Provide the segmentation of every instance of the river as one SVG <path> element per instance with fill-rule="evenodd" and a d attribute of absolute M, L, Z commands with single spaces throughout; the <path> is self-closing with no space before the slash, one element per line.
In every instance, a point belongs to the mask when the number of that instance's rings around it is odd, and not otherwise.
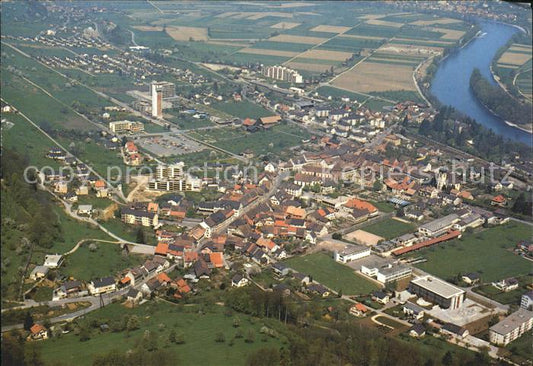
<path fill-rule="evenodd" d="M 484 35 L 474 39 L 466 46 L 444 60 L 439 66 L 430 88 L 431 93 L 443 104 L 451 106 L 469 116 L 484 126 L 491 129 L 496 133 L 515 141 L 531 144 L 532 134 L 508 125 L 505 121 L 492 113 L 477 100 L 469 86 L 469 81 L 474 68 L 478 68 L 482 74 L 494 84 L 496 84 L 490 70 L 490 66 L 495 55 L 499 48 L 506 44 L 511 37 L 520 30 L 514 27 L 500 23 L 480 21 L 479 25 Z"/>

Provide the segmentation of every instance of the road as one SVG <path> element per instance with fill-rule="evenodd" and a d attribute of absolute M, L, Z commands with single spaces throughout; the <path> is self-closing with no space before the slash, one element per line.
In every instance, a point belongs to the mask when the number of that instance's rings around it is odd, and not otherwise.
<path fill-rule="evenodd" d="M 120 101 L 79 81 L 80 80 L 73 79 L 36 59 L 32 58 L 32 57 L 11 44 L 2 41 L 2 44 L 4 44 L 28 58 L 32 59 L 48 69 L 60 75 L 72 83 L 82 86 L 103 98 L 125 109 L 134 115 L 140 117 L 160 126 L 165 128 L 168 124 L 172 125 L 172 123 L 162 118 L 158 119 L 145 115 L 134 109 L 128 104 Z M 182 130 L 174 130 L 175 133 L 180 133 L 185 137 L 190 139 L 202 145 L 229 155 L 238 160 L 248 163 L 248 160 L 238 155 L 226 150 L 191 137 Z M 106 127 L 102 125 L 98 125 L 102 130 L 107 131 Z M 125 199 L 120 191 L 121 198 Z"/>
<path fill-rule="evenodd" d="M 140 254 L 153 255 L 155 252 L 155 247 L 151 245 L 137 243 L 126 240 L 120 237 L 109 230 L 103 226 L 95 220 L 89 217 L 79 215 L 72 210 L 72 204 L 64 200 L 46 186 L 40 183 L 39 188 L 46 191 L 56 198 L 58 201 L 62 203 L 65 208 L 66 213 L 73 218 L 79 221 L 83 221 L 91 224 L 97 227 L 104 232 L 118 241 L 122 244 L 127 244 L 131 249 L 132 253 Z"/>
<path fill-rule="evenodd" d="M 103 294 L 101 298 L 98 296 L 89 296 L 74 298 L 70 298 L 53 301 L 36 302 L 32 300 L 26 300 L 22 306 L 6 309 L 2 309 L 2 312 L 9 310 L 20 309 L 24 309 L 44 305 L 52 307 L 61 306 L 69 303 L 82 302 L 88 302 L 92 303 L 89 307 L 75 312 L 66 314 L 49 319 L 51 323 L 70 321 L 78 317 L 98 309 L 101 307 L 101 302 L 103 302 L 104 306 L 111 304 L 114 299 L 119 299 L 130 290 L 131 286 L 129 286 L 111 293 Z M 143 284 L 158 275 L 158 273 L 151 274 L 132 287 L 138 290 L 142 287 Z M 19 329 L 23 328 L 23 324 L 14 324 L 16 325 L 4 326 L 2 328 L 2 333 L 14 329 Z M 163 272 L 169 273 L 177 266 L 174 264 Z"/>
<path fill-rule="evenodd" d="M 235 216 L 223 222 L 220 226 L 213 230 L 213 234 L 217 234 L 224 233 L 231 223 L 244 216 L 248 212 L 259 205 L 267 200 L 275 193 L 276 193 L 278 188 L 284 179 L 286 179 L 291 174 L 288 172 L 281 172 L 276 178 L 270 190 L 258 199 L 242 209 L 241 213 L 237 216 Z M 198 244 L 196 248 L 197 252 L 201 249 L 203 242 L 207 240 L 204 237 Z"/>
<path fill-rule="evenodd" d="M 77 161 L 81 163 L 86 165 L 91 173 L 92 173 L 100 179 L 106 182 L 107 187 L 113 192 L 117 194 L 121 199 L 126 200 L 122 192 L 114 188 L 108 180 L 103 177 L 97 172 L 89 165 L 84 163 L 79 157 L 72 153 L 46 132 L 39 127 L 39 125 L 32 120 L 19 110 L 17 113 L 25 119 L 40 132 L 44 135 L 69 155 L 73 156 Z M 0 98 L 1 101 L 7 104 L 13 105 L 15 104 L 10 103 L 3 98 Z"/>

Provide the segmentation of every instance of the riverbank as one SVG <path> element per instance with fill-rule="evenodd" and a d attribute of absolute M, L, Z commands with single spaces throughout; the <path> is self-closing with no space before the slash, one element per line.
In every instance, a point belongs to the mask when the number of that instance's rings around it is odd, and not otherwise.
<path fill-rule="evenodd" d="M 422 89 L 426 97 L 433 102 L 435 106 L 444 105 L 450 106 L 462 114 L 474 120 L 481 125 L 497 134 L 513 141 L 518 141 L 528 145 L 531 145 L 531 134 L 526 127 L 518 125 L 521 129 L 507 124 L 505 120 L 490 112 L 477 98 L 470 87 L 470 78 L 476 67 L 486 79 L 490 80 L 491 85 L 496 86 L 496 81 L 491 81 L 492 75 L 490 69 L 493 60 L 498 50 L 503 46 L 516 34 L 520 32 L 517 27 L 513 27 L 493 22 L 479 21 L 478 24 L 480 28 L 472 39 L 462 47 L 439 60 L 437 68 L 428 90 Z M 526 124 L 529 120 L 522 118 Z"/>

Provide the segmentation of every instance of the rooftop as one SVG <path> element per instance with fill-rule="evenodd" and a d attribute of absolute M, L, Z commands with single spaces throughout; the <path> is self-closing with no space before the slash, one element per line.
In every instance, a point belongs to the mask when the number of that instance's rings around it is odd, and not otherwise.
<path fill-rule="evenodd" d="M 520 309 L 515 312 L 490 328 L 490 330 L 503 335 L 507 334 L 511 332 L 515 329 L 520 327 L 524 323 L 528 321 L 529 319 L 533 318 L 533 312 L 524 309 Z"/>
<path fill-rule="evenodd" d="M 414 284 L 424 288 L 441 296 L 445 298 L 450 298 L 464 293 L 464 291 L 459 288 L 448 283 L 435 277 L 427 275 L 429 276 L 418 277 L 410 282 Z"/>

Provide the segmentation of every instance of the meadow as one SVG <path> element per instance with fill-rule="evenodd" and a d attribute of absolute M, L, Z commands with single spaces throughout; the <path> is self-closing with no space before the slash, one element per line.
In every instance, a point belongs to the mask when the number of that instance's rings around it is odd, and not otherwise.
<path fill-rule="evenodd" d="M 389 218 L 382 221 L 362 227 L 361 230 L 363 230 L 382 237 L 388 240 L 392 239 L 407 233 L 413 233 L 416 229 L 416 225 L 406 223 Z"/>
<path fill-rule="evenodd" d="M 95 242 L 97 249 L 92 252 L 89 248 L 89 242 L 86 242 L 66 258 L 64 263 L 61 269 L 61 273 L 68 277 L 72 277 L 78 280 L 87 281 L 106 276 L 116 276 L 118 272 L 124 269 L 131 268 L 144 262 L 146 257 L 134 254 L 122 254 L 122 250 L 118 244 Z"/>
<path fill-rule="evenodd" d="M 531 239 L 531 228 L 527 225 L 515 222 L 511 222 L 502 226 L 486 229 L 480 232 L 471 234 L 465 233 L 461 239 L 453 240 L 440 245 L 417 251 L 413 256 L 427 258 L 427 262 L 415 265 L 423 270 L 436 275 L 445 279 L 454 277 L 460 273 L 478 272 L 484 282 L 492 282 L 514 276 L 522 276 L 531 272 L 531 263 L 512 252 L 512 248 L 520 241 Z"/>
<path fill-rule="evenodd" d="M 158 347 L 169 350 L 180 364 L 189 365 L 197 364 L 221 366 L 226 365 L 244 365 L 247 355 L 263 347 L 279 348 L 284 340 L 270 337 L 260 337 L 259 329 L 264 325 L 263 321 L 250 318 L 243 315 L 237 315 L 241 320 L 239 328 L 233 328 L 233 316 L 226 316 L 224 312 L 226 308 L 213 306 L 209 312 L 198 312 L 198 306 L 186 307 L 157 300 L 128 310 L 119 304 L 113 304 L 85 316 L 86 321 L 108 322 L 126 315 L 136 315 L 139 320 L 139 329 L 128 332 L 102 332 L 96 329 L 91 330 L 91 339 L 81 343 L 79 337 L 72 333 L 42 343 L 42 355 L 46 365 L 54 365 L 60 362 L 70 363 L 75 361 L 79 366 L 92 365 L 94 355 L 116 350 L 122 353 L 134 347 L 146 331 L 156 333 Z M 185 344 L 173 344 L 168 341 L 169 334 L 173 330 L 177 333 L 183 333 Z M 234 338 L 237 331 L 245 335 L 249 332 L 253 332 L 256 341 L 250 343 L 245 342 L 245 338 Z M 219 332 L 223 333 L 226 342 L 215 342 L 215 335 Z"/>
<path fill-rule="evenodd" d="M 291 268 L 305 274 L 311 275 L 313 279 L 326 286 L 338 292 L 339 291 L 346 295 L 356 295 L 367 294 L 378 288 L 374 283 L 360 276 L 356 275 L 352 269 L 334 261 L 331 255 L 322 253 L 309 254 L 309 255 L 294 257 L 287 260 L 284 263 Z"/>

